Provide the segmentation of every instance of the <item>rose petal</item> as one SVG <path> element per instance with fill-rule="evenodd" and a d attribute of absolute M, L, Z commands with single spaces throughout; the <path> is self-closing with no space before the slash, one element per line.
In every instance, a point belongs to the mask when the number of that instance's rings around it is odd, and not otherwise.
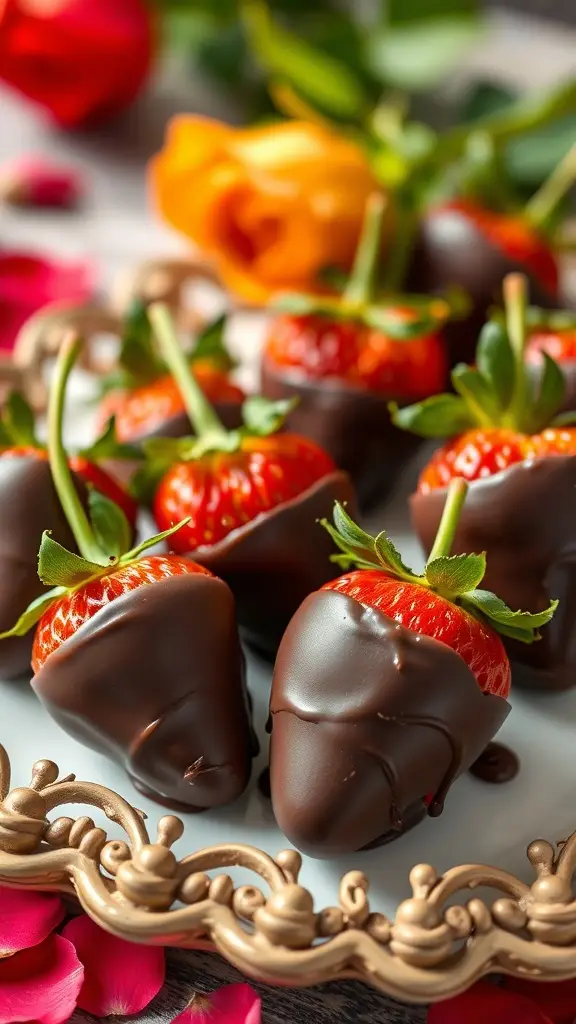
<path fill-rule="evenodd" d="M 506 977 L 504 981 L 505 988 L 511 992 L 515 992 L 530 1000 L 540 1008 L 541 1012 L 545 1014 L 556 1024 L 572 1024 L 576 1019 L 576 980 L 557 982 L 542 983 L 518 978 Z"/>
<path fill-rule="evenodd" d="M 466 992 L 454 998 L 437 1004 L 429 1009 L 427 1017 L 427 1024 L 553 1024 L 531 1001 L 518 994 L 509 992 L 485 981 L 480 981 Z"/>
<path fill-rule="evenodd" d="M 39 1024 L 62 1024 L 69 1019 L 77 1004 L 77 998 L 83 982 L 84 971 L 72 943 L 57 935 L 52 935 L 40 944 L 0 961 L 0 1024 L 14 1024 L 33 1021 Z"/>
<path fill-rule="evenodd" d="M 78 1007 L 98 1017 L 114 1015 L 132 1015 L 144 1009 L 161 989 L 165 976 L 165 951 L 159 947 L 133 944 L 117 938 L 104 931 L 84 914 L 67 923 L 62 934 L 73 943 L 85 970 L 85 980 L 78 999 Z"/>
<path fill-rule="evenodd" d="M 9 956 L 20 950 L 26 949 L 44 941 L 58 925 L 64 917 L 64 907 L 58 895 L 0 887 L 0 958 Z"/>
<path fill-rule="evenodd" d="M 195 995 L 186 1009 L 173 1020 L 171 1024 L 261 1024 L 261 1000 L 255 991 L 248 984 L 236 984 L 226 986 L 206 995 Z"/>
<path fill-rule="evenodd" d="M 94 294 L 95 286 L 94 268 L 89 261 L 64 262 L 48 259 L 29 251 L 0 251 L 0 349 L 12 349 L 18 332 L 27 319 L 44 306 L 57 301 L 85 302 Z"/>
<path fill-rule="evenodd" d="M 29 156 L 4 164 L 0 170 L 0 195 L 9 202 L 17 204 L 44 207 L 70 208 L 77 205 L 82 191 L 80 175 L 70 167 L 57 165 L 42 157 Z"/>

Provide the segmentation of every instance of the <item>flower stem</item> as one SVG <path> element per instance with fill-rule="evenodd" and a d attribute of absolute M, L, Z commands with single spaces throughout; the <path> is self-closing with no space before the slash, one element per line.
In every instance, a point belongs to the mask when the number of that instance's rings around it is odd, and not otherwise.
<path fill-rule="evenodd" d="M 448 488 L 446 500 L 435 540 L 429 557 L 428 562 L 440 557 L 444 557 L 450 555 L 462 508 L 466 499 L 468 484 L 464 478 L 454 478 Z"/>
<path fill-rule="evenodd" d="M 98 545 L 94 533 L 75 486 L 62 438 L 64 404 L 67 381 L 82 346 L 81 340 L 71 332 L 64 339 L 59 350 L 54 377 L 51 388 L 48 412 L 48 450 L 50 467 L 55 488 L 59 499 L 81 555 L 87 560 L 102 563 L 103 554 Z"/>
<path fill-rule="evenodd" d="M 515 429 L 521 430 L 527 405 L 529 382 L 524 356 L 526 340 L 527 283 L 525 275 L 518 273 L 511 273 L 504 278 L 503 287 L 506 327 L 515 362 L 514 385 L 508 416 L 508 425 Z"/>
<path fill-rule="evenodd" d="M 371 300 L 378 257 L 380 250 L 383 218 L 387 203 L 385 196 L 379 191 L 371 194 L 367 200 L 361 234 L 352 270 L 342 297 L 344 302 L 348 305 L 361 307 Z"/>
<path fill-rule="evenodd" d="M 547 179 L 527 203 L 524 211 L 526 216 L 532 225 L 545 231 L 556 211 L 561 201 L 576 179 L 576 142 L 569 150 Z"/>
<path fill-rule="evenodd" d="M 199 439 L 210 439 L 226 438 L 229 434 L 198 384 L 193 372 L 179 343 L 170 311 L 164 303 L 156 302 L 149 306 L 148 315 L 156 336 L 163 357 L 179 388 L 189 418 Z"/>

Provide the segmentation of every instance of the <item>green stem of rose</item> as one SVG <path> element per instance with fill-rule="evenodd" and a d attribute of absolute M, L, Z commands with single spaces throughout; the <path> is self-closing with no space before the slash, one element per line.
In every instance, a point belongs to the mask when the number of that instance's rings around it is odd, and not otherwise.
<path fill-rule="evenodd" d="M 75 486 L 62 438 L 64 406 L 67 382 L 82 346 L 82 340 L 71 333 L 65 337 L 59 350 L 54 377 L 51 388 L 48 412 L 48 447 L 49 461 L 54 484 L 59 499 L 81 555 L 89 561 L 101 563 L 103 556 Z"/>
<path fill-rule="evenodd" d="M 437 558 L 449 556 L 452 548 L 462 508 L 466 499 L 469 484 L 462 478 L 454 478 L 448 488 L 446 500 L 437 533 L 428 561 L 430 562 Z"/>
<path fill-rule="evenodd" d="M 203 440 L 209 439 L 215 442 L 228 436 L 226 429 L 200 387 L 179 342 L 171 313 L 165 304 L 157 302 L 150 305 L 148 312 L 149 318 L 155 333 L 162 356 L 178 386 L 188 415 L 197 437 Z"/>
<path fill-rule="evenodd" d="M 503 289 L 506 323 L 506 327 L 515 362 L 514 383 L 512 396 L 507 417 L 508 425 L 514 429 L 521 430 L 528 402 L 529 380 L 524 357 L 527 333 L 526 322 L 527 300 L 527 284 L 526 277 L 518 272 L 506 276 L 503 283 Z"/>
<path fill-rule="evenodd" d="M 374 192 L 367 200 L 361 234 L 352 270 L 342 297 L 345 304 L 352 307 L 361 307 L 365 305 L 371 300 L 381 243 L 383 217 L 388 202 L 382 193 Z"/>
<path fill-rule="evenodd" d="M 526 204 L 524 213 L 532 225 L 546 232 L 562 200 L 576 179 L 576 142 L 569 150 L 547 179 Z"/>

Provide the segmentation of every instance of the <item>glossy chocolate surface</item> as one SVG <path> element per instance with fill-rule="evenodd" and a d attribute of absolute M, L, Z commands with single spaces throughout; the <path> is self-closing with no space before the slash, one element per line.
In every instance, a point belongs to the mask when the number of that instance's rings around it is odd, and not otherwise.
<path fill-rule="evenodd" d="M 413 254 L 408 280 L 410 291 L 426 294 L 432 294 L 444 291 L 451 286 L 459 286 L 467 292 L 473 303 L 468 317 L 447 323 L 445 331 L 452 366 L 459 362 L 474 363 L 476 345 L 479 332 L 491 307 L 502 304 L 502 280 L 509 272 L 520 271 L 528 275 L 531 302 L 541 307 L 551 308 L 557 305 L 557 297 L 550 293 L 528 272 L 526 267 L 509 258 L 497 247 L 459 210 L 443 210 L 428 214 L 422 221 Z"/>
<path fill-rule="evenodd" d="M 333 541 L 316 520 L 326 517 L 331 521 L 335 499 L 346 503 L 351 516 L 355 516 L 355 499 L 347 474 L 337 471 L 325 477 L 298 497 L 258 517 L 213 546 L 198 548 L 189 557 L 205 566 L 228 583 L 236 599 L 239 625 L 246 640 L 267 657 L 274 657 L 285 629 L 304 598 L 330 580 L 341 574 L 341 569 L 329 560 L 335 549 Z"/>
<path fill-rule="evenodd" d="M 548 690 L 564 690 L 576 685 L 576 456 L 554 456 L 516 464 L 493 476 L 472 482 L 461 515 L 453 547 L 453 553 L 486 551 L 488 568 L 481 587 L 494 592 L 512 608 L 535 612 L 547 607 L 551 599 L 559 599 L 560 603 L 551 622 L 541 629 L 542 639 L 529 645 L 503 638 L 511 661 L 513 682 L 518 685 Z M 446 491 L 442 489 L 425 495 L 416 494 L 411 497 L 412 521 L 426 551 L 430 551 L 444 506 Z"/>
<path fill-rule="evenodd" d="M 223 581 L 202 575 L 184 575 L 145 585 L 116 599 L 96 614 L 48 658 L 31 685 L 57 723 L 77 740 L 121 763 L 139 789 L 155 800 L 181 810 L 198 811 L 228 803 L 243 793 L 250 777 L 251 759 L 258 748 L 250 726 L 242 657 L 235 617 L 234 598 Z"/>
<path fill-rule="evenodd" d="M 49 529 L 54 539 L 70 550 L 77 551 L 75 542 L 62 510 L 54 488 L 48 462 L 33 456 L 0 456 L 0 631 L 6 631 L 12 627 L 31 602 L 47 590 L 39 579 L 37 571 L 39 549 L 43 531 Z M 30 661 L 33 635 L 33 630 L 25 636 L 0 640 L 0 678 L 8 679 L 31 674 Z M 77 481 L 80 493 L 85 494 L 83 486 Z"/>
<path fill-rule="evenodd" d="M 422 443 L 421 439 L 392 425 L 387 402 L 395 396 L 382 396 L 368 391 L 345 386 L 331 380 L 322 382 L 310 381 L 282 372 L 264 360 L 261 373 L 261 393 L 274 400 L 298 396 L 300 402 L 287 419 L 288 428 L 312 439 L 332 456 L 337 466 L 348 473 L 354 485 L 360 506 L 364 510 L 370 509 L 389 494 L 403 468 Z"/>
<path fill-rule="evenodd" d="M 501 698 L 483 694 L 464 660 L 446 645 L 402 627 L 377 610 L 367 608 L 338 592 L 322 591 L 308 597 L 294 617 L 284 637 L 277 658 L 270 704 L 272 720 L 270 775 L 273 809 L 279 826 L 299 849 L 317 858 L 351 852 L 391 837 L 415 823 L 424 812 L 424 798 L 433 793 L 428 813 L 434 816 L 441 813 L 446 795 L 455 778 L 471 766 L 505 720 L 510 706 Z"/>
<path fill-rule="evenodd" d="M 520 764 L 517 755 L 509 748 L 502 744 L 495 742 L 491 742 L 469 769 L 471 775 L 483 781 L 494 784 L 502 784 L 511 781 L 519 772 Z"/>

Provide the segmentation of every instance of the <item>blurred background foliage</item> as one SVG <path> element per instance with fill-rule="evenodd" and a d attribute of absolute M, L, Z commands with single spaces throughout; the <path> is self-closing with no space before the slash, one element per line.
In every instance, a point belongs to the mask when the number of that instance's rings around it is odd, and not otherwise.
<path fill-rule="evenodd" d="M 349 130 L 379 132 L 383 144 L 381 178 L 402 176 L 402 160 L 418 158 L 435 145 L 434 130 L 417 119 L 432 89 L 443 83 L 486 29 L 483 5 L 477 0 L 255 0 L 156 0 L 163 12 L 167 47 L 178 50 L 187 63 L 219 90 L 241 101 L 248 121 L 278 116 L 279 110 L 297 115 L 308 108 Z M 505 143 L 500 154 L 502 171 L 520 196 L 529 194 L 543 181 L 576 138 L 576 107 L 567 110 L 541 128 Z M 477 82 L 450 113 L 454 124 L 469 124 L 510 107 L 518 97 L 508 90 L 492 82 Z M 394 134 L 394 116 L 404 126 Z"/>

